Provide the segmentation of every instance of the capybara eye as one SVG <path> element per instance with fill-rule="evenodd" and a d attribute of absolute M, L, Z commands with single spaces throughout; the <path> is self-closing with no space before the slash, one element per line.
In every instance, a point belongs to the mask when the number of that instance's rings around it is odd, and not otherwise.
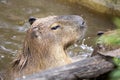
<path fill-rule="evenodd" d="M 55 30 L 61 27 L 62 26 L 58 23 L 53 23 L 50 27 L 51 30 Z"/>
<path fill-rule="evenodd" d="M 59 25 L 52 27 L 51 30 L 55 30 L 61 26 Z"/>

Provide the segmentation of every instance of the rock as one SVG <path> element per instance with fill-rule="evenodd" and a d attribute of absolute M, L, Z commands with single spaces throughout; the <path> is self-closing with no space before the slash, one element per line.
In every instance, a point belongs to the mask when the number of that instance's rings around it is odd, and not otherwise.
<path fill-rule="evenodd" d="M 98 12 L 107 14 L 120 16 L 120 0 L 68 0 L 73 3 L 73 2 L 76 3 L 77 3 L 86 7 L 93 10 Z"/>

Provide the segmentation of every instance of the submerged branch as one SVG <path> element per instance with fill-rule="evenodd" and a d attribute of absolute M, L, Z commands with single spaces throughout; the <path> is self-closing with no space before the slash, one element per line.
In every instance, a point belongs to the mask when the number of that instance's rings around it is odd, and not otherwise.
<path fill-rule="evenodd" d="M 32 75 L 27 76 L 23 79 L 24 78 L 15 79 L 18 80 L 72 80 L 83 79 L 94 78 L 100 76 L 100 75 L 110 71 L 114 68 L 114 64 L 110 61 L 109 62 L 107 58 L 112 59 L 112 58 L 107 57 L 109 56 L 97 55 L 92 57 L 91 57 L 84 60 L 72 63 L 71 64 L 56 68 L 48 70 L 42 72 L 36 73 Z"/>

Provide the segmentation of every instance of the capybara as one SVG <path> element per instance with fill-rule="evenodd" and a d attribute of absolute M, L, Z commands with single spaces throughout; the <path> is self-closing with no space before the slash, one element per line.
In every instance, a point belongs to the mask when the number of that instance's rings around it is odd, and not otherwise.
<path fill-rule="evenodd" d="M 75 15 L 64 15 L 62 16 L 50 16 L 43 18 L 31 18 L 30 17 L 29 22 L 31 25 L 29 29 L 27 31 L 23 46 L 23 50 L 21 54 L 14 60 L 12 67 L 12 72 L 11 70 L 12 75 L 15 78 L 21 77 L 21 76 L 30 74 L 48 69 L 64 65 L 68 64 L 72 62 L 71 58 L 66 54 L 66 49 L 71 45 L 78 41 L 83 37 L 86 30 L 86 24 L 82 17 Z"/>

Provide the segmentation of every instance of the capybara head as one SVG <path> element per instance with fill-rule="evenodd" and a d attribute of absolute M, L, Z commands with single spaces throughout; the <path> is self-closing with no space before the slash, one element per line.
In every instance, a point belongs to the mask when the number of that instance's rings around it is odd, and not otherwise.
<path fill-rule="evenodd" d="M 30 28 L 27 32 L 27 36 L 26 40 L 28 43 L 29 45 L 30 48 L 30 46 L 33 47 L 35 42 L 35 45 L 37 45 L 41 47 L 42 46 L 43 48 L 46 43 L 48 47 L 49 46 L 50 46 L 58 44 L 59 45 L 63 47 L 64 48 L 65 48 L 71 44 L 72 44 L 76 41 L 82 38 L 84 34 L 86 27 L 84 20 L 81 17 L 73 15 L 72 16 L 68 15 L 70 16 L 52 16 L 45 18 L 36 19 L 33 23 Z M 33 43 L 31 44 L 30 45 L 29 43 Z"/>
<path fill-rule="evenodd" d="M 70 63 L 71 63 L 71 59 L 70 58 L 66 53 L 66 51 L 67 47 L 79 40 L 83 37 L 86 29 L 86 24 L 82 17 L 75 15 L 66 15 L 62 16 L 51 16 L 44 18 L 30 18 L 29 21 L 31 25 L 31 27 L 27 30 L 26 37 L 24 43 L 23 52 L 14 62 L 14 66 L 13 64 L 14 69 L 21 70 L 21 72 L 25 74 L 30 73 L 28 74 L 33 73 L 38 71 L 63 65 Z"/>

